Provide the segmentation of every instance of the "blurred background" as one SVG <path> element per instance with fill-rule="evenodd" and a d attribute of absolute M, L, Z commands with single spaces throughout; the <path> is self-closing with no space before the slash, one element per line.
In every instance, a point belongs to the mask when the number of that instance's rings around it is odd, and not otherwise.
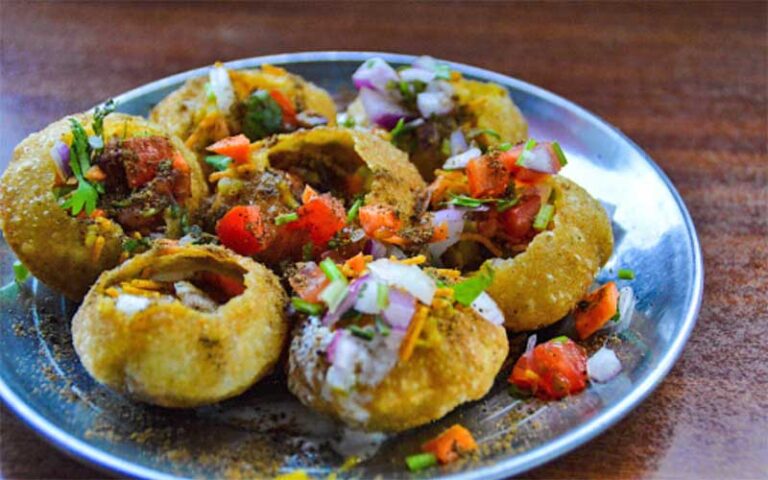
<path fill-rule="evenodd" d="M 765 343 L 768 333 L 768 146 L 768 4 L 764 2 L 688 3 L 640 3 L 328 2 L 233 3 L 17 2 L 2 0 L 0 4 L 0 172 L 5 168 L 15 145 L 25 136 L 70 113 L 85 110 L 107 98 L 169 74 L 222 61 L 275 53 L 320 50 L 362 50 L 425 54 L 501 72 L 554 91 L 606 119 L 643 147 L 669 175 L 689 207 L 704 248 L 706 278 L 705 297 L 699 321 L 683 356 L 660 388 L 622 423 L 586 446 L 526 476 L 536 478 L 603 478 L 652 477 L 677 478 L 765 478 L 768 474 L 767 452 L 768 370 Z M 8 478 L 90 478 L 102 476 L 49 448 L 3 409 L 0 433 L 0 476 Z"/>

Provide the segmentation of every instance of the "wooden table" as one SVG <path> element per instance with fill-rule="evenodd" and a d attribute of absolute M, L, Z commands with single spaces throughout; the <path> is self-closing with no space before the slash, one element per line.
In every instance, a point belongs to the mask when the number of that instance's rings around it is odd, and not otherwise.
<path fill-rule="evenodd" d="M 256 5 L 230 4 L 23 4 L 0 2 L 0 170 L 6 165 L 14 145 L 28 134 L 69 113 L 84 110 L 101 100 L 160 77 L 213 62 L 279 52 L 343 49 L 422 53 L 480 66 L 527 80 L 571 99 L 619 127 L 645 149 L 669 175 L 689 206 L 703 245 L 706 274 L 705 297 L 698 324 L 679 362 L 656 392 L 615 428 L 577 450 L 525 476 L 536 478 L 590 477 L 768 478 L 768 269 L 767 42 L 768 8 L 765 3 L 625 4 L 392 4 L 328 3 Z M 3 409 L 0 475 L 11 478 L 83 478 L 103 476 L 51 449 Z"/>

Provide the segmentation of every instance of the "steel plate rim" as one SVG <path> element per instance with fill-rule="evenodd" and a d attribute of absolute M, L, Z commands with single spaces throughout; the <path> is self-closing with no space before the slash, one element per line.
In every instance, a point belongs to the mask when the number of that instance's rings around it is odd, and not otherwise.
<path fill-rule="evenodd" d="M 593 439 L 618 422 L 650 395 L 667 375 L 679 357 L 695 325 L 701 306 L 703 294 L 704 269 L 700 244 L 693 221 L 679 193 L 665 173 L 645 151 L 620 130 L 597 115 L 553 92 L 516 78 L 481 68 L 461 63 L 447 61 L 458 71 L 515 88 L 540 97 L 549 102 L 576 112 L 608 133 L 629 144 L 656 173 L 672 196 L 683 218 L 693 259 L 692 283 L 688 293 L 688 305 L 677 336 L 661 357 L 656 368 L 648 372 L 625 397 L 572 430 L 522 453 L 488 466 L 484 466 L 467 472 L 461 472 L 435 477 L 447 479 L 496 479 L 525 472 L 567 453 Z M 13 412 L 45 440 L 68 455 L 105 471 L 141 478 L 173 479 L 180 478 L 120 458 L 79 439 L 57 426 L 27 405 L 7 384 L 0 375 L 0 397 Z M 362 61 L 376 55 L 390 62 L 411 63 L 417 55 L 368 51 L 336 51 L 310 51 L 259 56 L 223 62 L 226 67 L 245 68 L 267 63 L 271 64 L 348 61 Z M 125 101 L 205 73 L 209 64 L 148 83 L 114 97 L 117 102 Z"/>

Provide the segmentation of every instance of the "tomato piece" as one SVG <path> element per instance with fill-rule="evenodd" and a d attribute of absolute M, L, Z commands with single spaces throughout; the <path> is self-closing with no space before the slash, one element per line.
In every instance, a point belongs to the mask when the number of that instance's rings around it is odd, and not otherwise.
<path fill-rule="evenodd" d="M 216 232 L 220 239 L 222 244 L 240 254 L 249 256 L 254 255 L 264 250 L 267 246 L 264 238 L 265 232 L 265 227 L 260 208 L 256 206 L 241 206 L 232 207 L 216 224 Z"/>
<path fill-rule="evenodd" d="M 454 461 L 459 458 L 459 453 L 471 452 L 477 450 L 478 446 L 470 431 L 457 423 L 442 433 L 437 437 L 425 443 L 421 447 L 421 451 L 429 453 L 433 453 L 441 464 L 446 464 Z"/>
<path fill-rule="evenodd" d="M 134 154 L 124 155 L 123 160 L 126 177 L 129 187 L 133 188 L 137 188 L 142 186 L 154 179 L 157 174 L 158 165 L 165 160 L 172 160 L 175 154 L 175 150 L 167 139 L 157 136 L 150 137 L 136 137 L 123 140 L 121 148 Z"/>
<path fill-rule="evenodd" d="M 619 293 L 615 282 L 609 282 L 598 289 L 586 296 L 582 301 L 578 303 L 574 313 L 575 326 L 580 339 L 586 339 L 601 328 L 616 315 L 618 307 Z"/>
<path fill-rule="evenodd" d="M 320 295 L 330 281 L 323 271 L 319 268 L 317 264 L 313 262 L 307 262 L 300 268 L 298 272 L 289 278 L 289 283 L 297 295 L 304 300 L 315 303 L 320 302 Z"/>
<path fill-rule="evenodd" d="M 292 101 L 288 98 L 281 92 L 278 90 L 271 90 L 269 93 L 270 95 L 280 107 L 283 114 L 283 118 L 285 122 L 291 125 L 297 125 L 296 110 Z"/>
<path fill-rule="evenodd" d="M 233 159 L 236 164 L 245 164 L 249 162 L 250 152 L 250 140 L 243 134 L 229 137 L 222 139 L 211 145 L 206 149 L 218 154 L 227 156 Z"/>
<path fill-rule="evenodd" d="M 494 157 L 488 156 L 483 156 L 469 161 L 466 167 L 466 172 L 471 196 L 475 198 L 500 197 L 504 195 L 507 189 L 510 179 L 510 175 L 509 171 L 501 161 Z"/>
<path fill-rule="evenodd" d="M 550 175 L 546 173 L 536 172 L 532 170 L 519 166 L 516 164 L 523 150 L 524 146 L 522 144 L 514 147 L 507 151 L 500 154 L 498 158 L 505 166 L 517 183 L 524 185 L 530 185 L 542 182 L 547 179 Z"/>
<path fill-rule="evenodd" d="M 587 386 L 586 353 L 583 348 L 571 340 L 559 337 L 535 347 L 532 352 L 525 353 L 518 359 L 508 380 L 520 389 L 531 391 L 534 395 L 543 400 L 558 399 L 582 391 Z"/>
<path fill-rule="evenodd" d="M 367 205 L 360 208 L 359 213 L 359 219 L 362 227 L 368 236 L 372 238 L 386 241 L 389 238 L 396 237 L 398 232 L 403 225 L 393 207 L 387 205 L 377 204 L 375 205 Z"/>
<path fill-rule="evenodd" d="M 329 194 L 316 195 L 306 195 L 306 189 L 303 197 L 308 200 L 297 211 L 299 219 L 285 225 L 287 230 L 308 230 L 312 243 L 316 246 L 325 246 L 346 224 L 346 214 L 343 204 Z"/>
<path fill-rule="evenodd" d="M 533 232 L 533 223 L 538 212 L 541 206 L 541 199 L 537 196 L 530 196 L 522 198 L 519 204 L 499 214 L 499 220 L 504 233 L 509 237 L 511 241 L 524 240 L 531 236 Z"/>

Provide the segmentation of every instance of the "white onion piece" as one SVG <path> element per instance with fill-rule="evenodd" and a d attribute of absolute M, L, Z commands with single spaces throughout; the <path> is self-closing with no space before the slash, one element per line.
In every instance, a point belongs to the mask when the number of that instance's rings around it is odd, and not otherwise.
<path fill-rule="evenodd" d="M 629 328 L 635 310 L 636 302 L 636 298 L 631 287 L 626 286 L 619 289 L 618 311 L 620 316 L 618 322 L 608 322 L 604 328 L 605 329 L 615 333 L 620 333 Z"/>
<path fill-rule="evenodd" d="M 365 276 L 355 282 L 360 284 L 354 305 L 354 309 L 359 312 L 367 314 L 377 314 L 381 312 L 381 308 L 378 303 L 378 290 L 380 285 L 382 284 L 370 278 L 370 276 Z"/>
<path fill-rule="evenodd" d="M 426 84 L 432 82 L 435 78 L 435 72 L 433 71 L 420 68 L 407 68 L 399 72 L 399 76 L 401 80 L 408 82 L 420 81 Z"/>
<path fill-rule="evenodd" d="M 425 305 L 431 305 L 437 286 L 433 279 L 419 268 L 413 265 L 408 265 L 385 259 L 379 259 L 368 264 L 369 271 L 376 277 L 389 285 L 400 287 L 414 296 Z"/>
<path fill-rule="evenodd" d="M 408 326 L 416 311 L 416 302 L 414 297 L 408 293 L 395 288 L 391 288 L 388 295 L 389 301 L 387 306 L 382 315 L 389 325 L 391 325 L 394 329 L 403 331 L 407 330 Z"/>
<path fill-rule="evenodd" d="M 555 174 L 561 169 L 561 165 L 554 151 L 549 143 L 542 142 L 536 145 L 531 149 L 522 151 L 518 164 L 528 169 L 542 173 Z"/>
<path fill-rule="evenodd" d="M 620 361 L 614 351 L 604 346 L 592 355 L 587 361 L 587 370 L 589 378 L 594 381 L 600 383 L 605 383 L 612 379 L 621 372 L 622 366 Z"/>
<path fill-rule="evenodd" d="M 73 175 L 70 164 L 70 149 L 68 145 L 61 140 L 57 140 L 52 148 L 51 148 L 49 153 L 56 163 L 58 168 L 65 178 Z"/>
<path fill-rule="evenodd" d="M 472 148 L 462 153 L 450 157 L 444 162 L 443 169 L 451 170 L 452 169 L 462 169 L 466 167 L 469 162 L 473 159 L 481 156 L 482 154 L 481 150 L 477 148 Z"/>
<path fill-rule="evenodd" d="M 527 357 L 531 358 L 532 353 L 536 345 L 537 340 L 537 336 L 538 335 L 534 334 L 527 339 L 526 348 L 524 355 L 529 356 Z"/>
<path fill-rule="evenodd" d="M 119 294 L 115 303 L 115 307 L 121 312 L 126 315 L 132 315 L 144 310 L 151 304 L 151 300 L 147 297 L 129 294 Z"/>
<path fill-rule="evenodd" d="M 401 118 L 410 119 L 411 115 L 403 108 L 390 98 L 381 93 L 368 88 L 361 88 L 359 96 L 365 111 L 370 120 L 377 125 L 390 130 L 394 127 Z"/>
<path fill-rule="evenodd" d="M 451 157 L 467 151 L 468 147 L 465 136 L 461 130 L 457 129 L 452 132 L 449 138 L 450 145 L 451 151 Z"/>
<path fill-rule="evenodd" d="M 416 68 L 428 70 L 433 71 L 437 68 L 438 63 L 434 58 L 430 56 L 425 55 L 417 58 L 411 65 Z"/>
<path fill-rule="evenodd" d="M 209 72 L 209 80 L 211 89 L 215 96 L 218 109 L 224 113 L 228 113 L 235 101 L 235 95 L 233 86 L 228 72 L 226 68 L 216 64 Z"/>
<path fill-rule="evenodd" d="M 88 137 L 88 141 L 89 145 L 92 149 L 97 150 L 104 148 L 104 144 L 103 139 L 101 136 L 94 135 Z"/>
<path fill-rule="evenodd" d="M 369 239 L 364 248 L 364 253 L 372 255 L 373 259 L 383 258 L 387 256 L 387 247 L 381 242 L 373 239 Z"/>
<path fill-rule="evenodd" d="M 504 316 L 497 304 L 486 292 L 482 292 L 472 303 L 471 306 L 478 314 L 491 323 L 495 325 L 502 325 L 504 322 Z"/>
<path fill-rule="evenodd" d="M 449 208 L 434 212 L 432 219 L 432 224 L 437 227 L 442 224 L 447 224 L 448 234 L 446 239 L 429 244 L 428 249 L 433 258 L 439 258 L 448 248 L 457 243 L 464 228 L 464 217 L 462 211 L 454 208 Z"/>
<path fill-rule="evenodd" d="M 374 57 L 364 62 L 354 73 L 352 77 L 354 85 L 358 89 L 371 89 L 383 93 L 387 93 L 387 84 L 391 81 L 397 82 L 399 78 L 397 73 L 386 61 L 379 57 Z"/>
<path fill-rule="evenodd" d="M 417 95 L 417 107 L 421 115 L 425 118 L 429 118 L 433 116 L 439 116 L 449 114 L 453 109 L 453 102 L 450 96 L 442 92 L 422 92 Z"/>
<path fill-rule="evenodd" d="M 441 80 L 437 80 L 428 84 L 424 92 L 438 92 L 443 93 L 450 97 L 453 97 L 455 90 L 453 86 L 448 82 Z"/>

